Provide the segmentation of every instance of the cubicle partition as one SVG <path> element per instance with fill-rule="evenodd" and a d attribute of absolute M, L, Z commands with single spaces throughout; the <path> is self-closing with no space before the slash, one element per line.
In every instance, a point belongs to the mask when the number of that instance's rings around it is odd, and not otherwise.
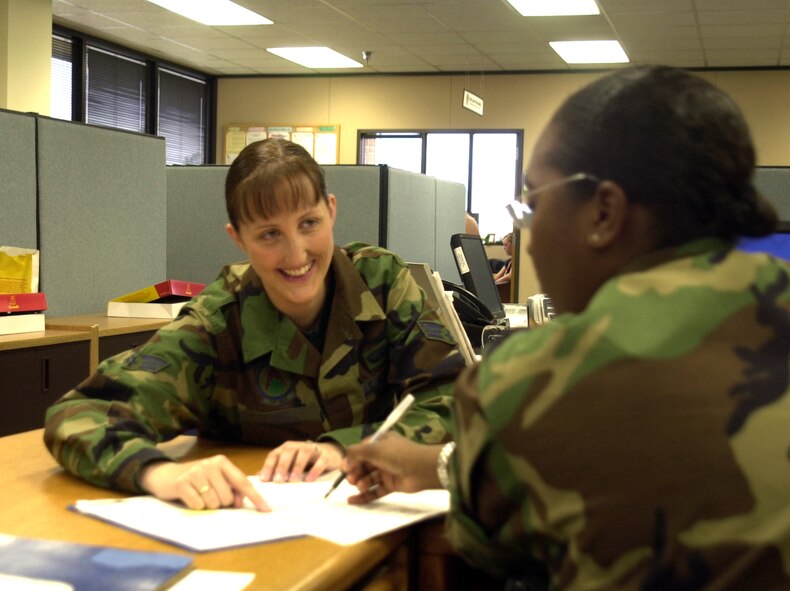
<path fill-rule="evenodd" d="M 165 140 L 161 138 L 46 118 L 37 116 L 37 145 L 39 220 L 39 241 L 41 253 L 41 288 L 47 295 L 50 316 L 72 315 L 104 310 L 108 300 L 162 280 L 166 277 L 166 227 Z"/>
<path fill-rule="evenodd" d="M 755 177 L 755 183 L 759 191 L 769 199 L 777 210 L 779 214 L 780 219 L 787 228 L 790 228 L 790 167 L 759 167 L 756 172 Z"/>
<path fill-rule="evenodd" d="M 37 204 L 35 134 L 35 124 L 36 120 L 34 116 L 0 109 L 0 246 L 15 246 L 25 248 L 37 248 L 36 213 Z"/>
<path fill-rule="evenodd" d="M 245 259 L 245 255 L 232 241 L 225 229 L 227 218 L 224 195 L 224 184 L 228 166 L 219 165 L 215 166 L 167 166 L 166 171 L 167 233 L 167 274 L 169 278 L 205 283 L 209 283 L 215 279 L 224 265 Z"/>

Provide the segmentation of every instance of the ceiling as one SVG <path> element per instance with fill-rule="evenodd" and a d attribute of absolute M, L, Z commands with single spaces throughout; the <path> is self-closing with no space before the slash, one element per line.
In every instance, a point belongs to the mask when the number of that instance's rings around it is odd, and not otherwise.
<path fill-rule="evenodd" d="M 152 56 L 214 75 L 314 74 L 336 72 L 361 74 L 532 71 L 558 71 L 591 66 L 569 66 L 554 53 L 547 42 L 559 40 L 618 39 L 633 64 L 658 63 L 691 68 L 790 66 L 790 0 L 597 0 L 602 14 L 593 16 L 523 18 L 503 0 L 234 0 L 241 5 L 274 21 L 268 26 L 209 27 L 182 17 L 144 0 L 53 0 L 53 19 L 55 23 L 144 52 Z M 309 70 L 266 52 L 265 47 L 325 45 L 362 63 L 362 51 L 371 52 L 365 68 L 345 70 Z"/>

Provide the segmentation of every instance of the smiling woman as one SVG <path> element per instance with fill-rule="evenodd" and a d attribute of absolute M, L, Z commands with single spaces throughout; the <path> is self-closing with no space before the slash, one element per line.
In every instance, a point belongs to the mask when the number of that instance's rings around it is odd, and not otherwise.
<path fill-rule="evenodd" d="M 178 500 L 195 509 L 240 505 L 246 496 L 262 511 L 267 506 L 242 474 L 224 455 L 189 463 L 174 463 L 155 445 L 194 428 L 206 436 L 273 447 L 259 473 L 263 480 L 312 480 L 341 463 L 345 447 L 370 433 L 409 391 L 417 401 L 394 429 L 416 441 L 436 443 L 447 439 L 451 387 L 464 363 L 453 339 L 397 254 L 356 242 L 341 248 L 334 244 L 332 232 L 337 210 L 337 199 L 326 191 L 323 171 L 302 146 L 283 140 L 270 139 L 248 145 L 231 165 L 226 180 L 227 232 L 250 259 L 248 263 L 225 266 L 217 280 L 183 308 L 179 317 L 140 348 L 103 361 L 95 374 L 52 406 L 47 415 L 45 441 L 56 459 L 68 470 L 96 484 Z"/>

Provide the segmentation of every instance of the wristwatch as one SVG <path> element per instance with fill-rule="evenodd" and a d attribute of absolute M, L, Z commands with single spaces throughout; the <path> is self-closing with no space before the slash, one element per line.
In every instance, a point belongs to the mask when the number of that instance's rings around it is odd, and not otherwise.
<path fill-rule="evenodd" d="M 438 456 L 437 463 L 437 477 L 443 489 L 448 490 L 450 485 L 448 471 L 448 462 L 456 447 L 456 442 L 449 442 L 443 446 Z"/>

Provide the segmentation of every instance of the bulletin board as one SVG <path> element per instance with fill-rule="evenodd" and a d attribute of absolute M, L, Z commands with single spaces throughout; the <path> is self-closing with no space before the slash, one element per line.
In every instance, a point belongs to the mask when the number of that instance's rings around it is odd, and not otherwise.
<path fill-rule="evenodd" d="M 322 165 L 333 165 L 338 163 L 339 155 L 339 125 L 304 125 L 282 126 L 248 125 L 225 125 L 224 130 L 224 145 L 223 164 L 231 164 L 242 149 L 250 143 L 272 137 L 284 138 L 304 146 L 317 162 Z"/>

